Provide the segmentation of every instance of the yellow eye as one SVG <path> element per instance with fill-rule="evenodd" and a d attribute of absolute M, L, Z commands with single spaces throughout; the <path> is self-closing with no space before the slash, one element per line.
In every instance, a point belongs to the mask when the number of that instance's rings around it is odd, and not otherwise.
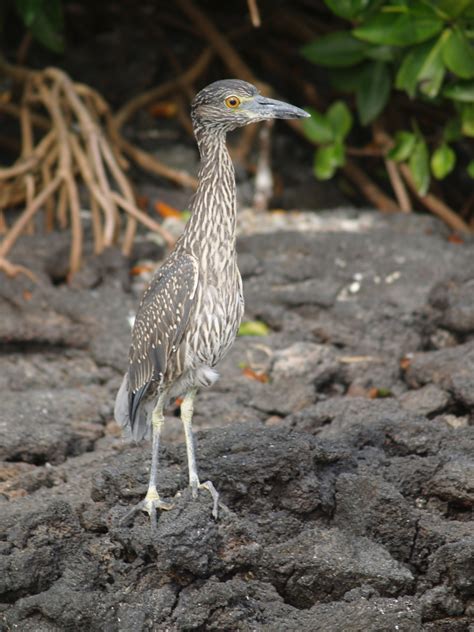
<path fill-rule="evenodd" d="M 241 102 L 239 98 L 235 96 L 230 96 L 225 99 L 225 103 L 227 107 L 236 109 L 240 104 Z"/>

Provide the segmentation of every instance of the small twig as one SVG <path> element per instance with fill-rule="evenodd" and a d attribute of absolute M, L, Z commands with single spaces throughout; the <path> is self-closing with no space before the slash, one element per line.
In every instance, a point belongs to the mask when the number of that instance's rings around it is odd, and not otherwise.
<path fill-rule="evenodd" d="M 227 67 L 230 73 L 257 86 L 263 94 L 270 95 L 272 92 L 269 86 L 260 81 L 238 53 L 233 45 L 223 35 L 207 15 L 190 0 L 178 0 L 178 4 L 183 12 L 190 18 L 215 51 L 221 58 Z M 234 158 L 243 164 L 254 142 L 258 130 L 254 126 L 244 128 L 241 138 L 240 145 L 234 152 Z"/>
<path fill-rule="evenodd" d="M 121 206 L 143 224 L 153 231 L 161 235 L 169 246 L 173 246 L 176 241 L 172 234 L 142 211 L 131 205 L 123 198 L 114 192 L 112 196 L 117 204 Z"/>
<path fill-rule="evenodd" d="M 94 250 L 95 254 L 99 254 L 103 251 L 104 247 L 102 236 L 102 229 L 99 205 L 95 197 L 91 195 L 90 202 L 91 210 L 92 226 L 94 237 Z"/>
<path fill-rule="evenodd" d="M 190 18 L 215 51 L 223 60 L 226 64 L 229 70 L 236 76 L 246 81 L 262 86 L 262 83 L 257 80 L 249 66 L 243 61 L 234 48 L 204 12 L 193 3 L 192 0 L 177 0 L 177 3 L 182 11 Z"/>
<path fill-rule="evenodd" d="M 197 189 L 197 179 L 183 171 L 176 170 L 159 161 L 151 155 L 128 142 L 124 138 L 120 138 L 120 147 L 131 159 L 144 169 L 169 180 L 183 187 L 188 187 L 193 189 Z"/>
<path fill-rule="evenodd" d="M 407 164 L 401 163 L 399 167 L 401 173 L 410 190 L 423 205 L 431 212 L 442 219 L 446 224 L 456 231 L 467 233 L 472 232 L 467 223 L 446 204 L 434 195 L 429 192 L 423 196 L 419 194 L 410 170 Z M 384 130 L 377 126 L 376 131 L 376 141 L 381 144 L 383 149 L 386 150 L 395 144 L 393 140 Z"/>
<path fill-rule="evenodd" d="M 43 138 L 29 156 L 23 159 L 23 154 L 20 159 L 14 166 L 7 168 L 0 168 L 0 178 L 5 180 L 17 176 L 21 175 L 35 168 L 43 159 L 56 139 L 54 130 L 50 130 Z"/>
<path fill-rule="evenodd" d="M 247 0 L 248 7 L 251 20 L 252 24 L 255 28 L 259 28 L 261 25 L 261 20 L 259 11 L 258 6 L 256 0 Z"/>
<path fill-rule="evenodd" d="M 56 69 L 48 69 L 51 75 L 61 78 L 63 91 L 73 110 L 77 116 L 86 140 L 88 157 L 98 181 L 99 185 L 103 192 L 104 208 L 106 215 L 104 230 L 104 247 L 108 247 L 113 244 L 118 214 L 117 209 L 111 198 L 111 190 L 104 165 L 101 153 L 100 142 L 101 132 L 74 90 L 70 79 L 63 72 Z"/>
<path fill-rule="evenodd" d="M 27 106 L 28 97 L 31 91 L 31 85 L 27 84 L 24 89 L 23 97 L 20 107 L 20 121 L 22 144 L 21 160 L 26 160 L 33 154 L 33 129 L 29 109 Z M 26 173 L 24 176 L 26 195 L 26 205 L 30 204 L 34 198 L 35 190 L 35 181 L 34 176 L 30 173 Z M 32 220 L 28 224 L 26 229 L 28 234 L 32 235 L 34 232 L 34 224 Z"/>
<path fill-rule="evenodd" d="M 38 278 L 32 271 L 25 267 L 21 265 L 12 263 L 6 259 L 0 257 L 0 270 L 3 270 L 7 276 L 14 277 L 20 274 L 27 276 L 30 280 L 37 284 Z"/>
<path fill-rule="evenodd" d="M 76 161 L 79 167 L 81 174 L 91 193 L 92 198 L 103 210 L 106 218 L 111 208 L 105 195 L 101 189 L 94 176 L 90 164 L 87 159 L 86 153 L 80 145 L 79 140 L 72 134 L 70 134 L 70 141 L 72 150 Z M 98 252 L 105 248 L 103 232 L 100 219 L 96 219 L 95 224 L 93 221 L 93 226 L 96 244 L 102 244 Z"/>
<path fill-rule="evenodd" d="M 391 184 L 393 190 L 395 194 L 401 211 L 404 212 L 412 212 L 412 207 L 411 200 L 399 171 L 398 164 L 388 157 L 388 151 L 395 145 L 393 141 L 385 131 L 380 122 L 376 121 L 372 125 L 373 144 L 378 148 L 380 155 L 384 157 L 384 161 Z"/>
<path fill-rule="evenodd" d="M 31 117 L 32 123 L 38 128 L 46 131 L 50 130 L 51 126 L 50 121 L 44 116 L 33 113 L 32 112 Z M 0 102 L 0 111 L 14 117 L 19 118 L 20 114 L 20 107 L 16 104 L 5 102 Z"/>
<path fill-rule="evenodd" d="M 398 212 L 399 208 L 395 201 L 384 193 L 366 174 L 363 170 L 358 167 L 352 160 L 346 160 L 346 164 L 341 168 L 344 173 L 359 189 L 366 199 L 370 201 L 377 208 L 383 212 Z"/>
<path fill-rule="evenodd" d="M 365 197 L 377 208 L 383 212 L 398 212 L 399 210 L 397 203 L 392 198 L 388 196 L 367 176 L 365 172 L 361 169 L 350 159 L 346 159 L 345 165 L 341 168 L 344 173 L 358 188 Z M 301 136 L 308 140 L 303 131 L 300 122 L 295 120 L 288 120 L 287 124 Z"/>
<path fill-rule="evenodd" d="M 410 198 L 399 172 L 397 163 L 387 158 L 385 160 L 385 164 L 393 190 L 395 194 L 401 211 L 407 213 L 413 210 Z"/>
<path fill-rule="evenodd" d="M 473 232 L 467 223 L 446 204 L 438 198 L 429 192 L 423 196 L 418 193 L 416 186 L 414 182 L 408 165 L 404 164 L 400 164 L 400 170 L 408 186 L 412 192 L 428 210 L 440 218 L 451 228 L 455 231 L 463 233 L 471 233 Z"/>
<path fill-rule="evenodd" d="M 385 155 L 380 147 L 374 147 L 373 145 L 369 145 L 364 147 L 360 147 L 346 146 L 346 154 L 351 156 L 362 157 L 374 157 L 379 158 Z"/>
<path fill-rule="evenodd" d="M 60 175 L 56 175 L 49 185 L 42 190 L 31 204 L 20 215 L 0 244 L 0 259 L 5 257 L 17 239 L 24 229 L 28 222 L 42 206 L 48 197 L 56 191 L 62 182 Z"/>
<path fill-rule="evenodd" d="M 134 196 L 132 189 L 128 181 L 123 174 L 108 144 L 102 138 L 100 139 L 101 149 L 107 165 L 127 202 L 130 208 L 135 206 Z M 136 231 L 136 226 L 137 222 L 135 217 L 128 214 L 127 223 L 123 244 L 123 253 L 128 257 L 131 253 L 133 242 Z"/>

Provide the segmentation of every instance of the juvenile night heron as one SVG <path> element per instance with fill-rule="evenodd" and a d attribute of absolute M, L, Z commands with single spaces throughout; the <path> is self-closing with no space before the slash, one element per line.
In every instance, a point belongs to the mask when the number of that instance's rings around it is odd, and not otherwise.
<path fill-rule="evenodd" d="M 208 489 L 213 499 L 213 515 L 217 518 L 218 494 L 210 480 L 200 484 L 197 472 L 192 433 L 193 402 L 198 388 L 211 386 L 218 377 L 215 367 L 231 346 L 236 336 L 244 310 L 241 278 L 236 261 L 236 190 L 233 166 L 226 147 L 226 133 L 236 128 L 267 119 L 307 118 L 306 112 L 291 105 L 261 96 L 253 85 L 239 80 L 222 80 L 211 84 L 199 92 L 193 101 L 191 114 L 201 159 L 198 188 L 190 206 L 192 214 L 174 249 L 154 275 L 140 302 L 133 329 L 128 369 L 116 398 L 115 415 L 117 422 L 129 432 L 135 440 L 141 440 L 152 428 L 152 458 L 149 485 L 146 497 L 125 516 L 124 522 L 141 509 L 150 515 L 152 527 L 156 526 L 156 510 L 173 507 L 160 498 L 156 486 L 160 433 L 164 419 L 164 409 L 170 399 L 182 396 L 181 415 L 185 433 L 190 484 L 194 498 L 200 488 Z"/>

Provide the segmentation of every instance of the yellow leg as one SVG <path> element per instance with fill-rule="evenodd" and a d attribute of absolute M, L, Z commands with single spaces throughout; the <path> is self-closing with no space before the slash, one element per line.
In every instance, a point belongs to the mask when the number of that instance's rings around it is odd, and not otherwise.
<path fill-rule="evenodd" d="M 155 529 L 157 520 L 156 513 L 157 509 L 167 510 L 171 509 L 174 505 L 162 501 L 158 493 L 156 486 L 156 479 L 158 467 L 160 438 L 161 431 L 164 420 L 163 408 L 165 395 L 160 396 L 152 414 L 152 457 L 150 471 L 150 476 L 148 490 L 144 500 L 139 503 L 127 513 L 121 522 L 126 522 L 140 510 L 146 511 L 150 517 L 152 529 Z"/>
<path fill-rule="evenodd" d="M 192 428 L 192 419 L 194 407 L 194 401 L 196 394 L 196 389 L 192 389 L 185 396 L 181 405 L 181 417 L 185 434 L 188 465 L 189 479 L 189 484 L 192 490 L 193 497 L 197 498 L 198 489 L 206 489 L 211 495 L 213 502 L 213 506 L 212 515 L 217 519 L 218 513 L 218 503 L 219 495 L 211 481 L 207 481 L 201 484 L 198 476 L 195 455 L 194 442 Z"/>

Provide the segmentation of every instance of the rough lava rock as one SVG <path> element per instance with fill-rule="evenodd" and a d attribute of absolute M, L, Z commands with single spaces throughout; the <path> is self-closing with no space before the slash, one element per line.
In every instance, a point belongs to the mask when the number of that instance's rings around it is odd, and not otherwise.
<path fill-rule="evenodd" d="M 246 298 L 246 319 L 260 318 L 272 329 L 266 337 L 240 337 L 219 368 L 221 380 L 197 398 L 195 424 L 200 480 L 212 480 L 220 494 L 220 516 L 212 519 L 210 494 L 202 489 L 195 500 L 187 488 L 186 453 L 176 404 L 171 405 L 163 432 L 157 487 L 173 509 L 159 513 L 156 532 L 151 532 L 148 517 L 141 512 L 124 525 L 120 520 L 147 491 L 150 444 L 132 444 L 121 438 L 112 418 L 113 400 L 126 364 L 130 324 L 144 278 L 128 283 L 128 265 L 117 250 L 89 260 L 71 288 L 63 285 L 68 243 L 56 235 L 37 242 L 44 255 L 35 261 L 34 237 L 19 241 L 14 252 L 37 271 L 41 282 L 35 287 L 24 277 L 13 280 L 0 276 L 0 331 L 2 369 L 0 373 L 0 626 L 1 632 L 177 632 L 193 630 L 337 632 L 471 632 L 474 618 L 473 464 L 474 446 L 474 350 L 472 336 L 472 242 L 450 243 L 446 229 L 434 219 L 420 216 L 385 216 L 348 210 L 308 217 L 319 229 L 240 236 L 238 244 Z M 144 257 L 154 256 L 149 247 L 140 247 Z"/>

